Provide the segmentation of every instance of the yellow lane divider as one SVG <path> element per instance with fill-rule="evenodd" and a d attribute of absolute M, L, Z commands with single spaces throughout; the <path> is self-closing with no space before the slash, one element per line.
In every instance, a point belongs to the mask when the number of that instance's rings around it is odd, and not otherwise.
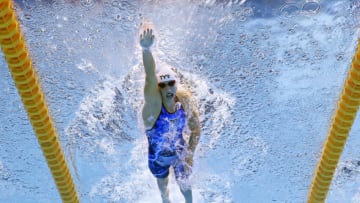
<path fill-rule="evenodd" d="M 336 113 L 333 118 L 333 119 L 329 134 L 322 152 L 321 158 L 317 167 L 308 198 L 308 203 L 323 202 L 325 201 L 335 170 L 342 152 L 357 113 L 360 101 L 360 42 L 359 40 L 356 52 L 351 65 L 350 70 L 343 89 L 338 105 Z"/>
<path fill-rule="evenodd" d="M 52 120 L 48 112 L 47 106 L 45 102 L 44 95 L 39 85 L 38 79 L 28 52 L 23 35 L 21 32 L 19 24 L 17 21 L 12 2 L 9 0 L 0 0 L 0 43 L 10 71 L 21 98 L 39 142 L 63 202 L 79 202 L 78 196 L 70 173 L 54 128 Z"/>

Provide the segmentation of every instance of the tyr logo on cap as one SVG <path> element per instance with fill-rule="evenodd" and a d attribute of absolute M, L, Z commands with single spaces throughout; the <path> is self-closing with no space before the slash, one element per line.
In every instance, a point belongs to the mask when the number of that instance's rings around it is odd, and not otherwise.
<path fill-rule="evenodd" d="M 160 75 L 159 78 L 160 76 L 160 80 L 163 80 L 171 78 L 170 77 L 170 75 L 168 74 L 164 75 Z"/>

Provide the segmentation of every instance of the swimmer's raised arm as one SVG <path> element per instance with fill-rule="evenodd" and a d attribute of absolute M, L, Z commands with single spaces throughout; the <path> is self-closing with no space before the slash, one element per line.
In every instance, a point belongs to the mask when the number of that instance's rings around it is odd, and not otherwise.
<path fill-rule="evenodd" d="M 143 64 L 145 69 L 145 76 L 144 97 L 145 101 L 142 113 L 144 124 L 146 128 L 150 128 L 154 125 L 155 121 L 161 110 L 161 104 L 162 104 L 160 92 L 158 90 L 157 83 L 157 79 L 155 71 L 155 63 L 150 47 L 153 45 L 155 36 L 153 34 L 152 29 L 146 29 L 140 36 L 140 44 L 143 50 L 142 51 Z"/>

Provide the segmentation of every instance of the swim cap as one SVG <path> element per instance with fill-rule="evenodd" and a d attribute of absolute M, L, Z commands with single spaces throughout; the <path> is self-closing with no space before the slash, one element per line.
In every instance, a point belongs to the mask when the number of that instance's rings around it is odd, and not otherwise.
<path fill-rule="evenodd" d="M 172 70 L 170 66 L 166 65 L 163 66 L 161 66 L 158 70 L 157 68 L 157 72 L 156 74 L 158 83 L 162 82 L 166 82 L 174 80 L 177 81 L 176 77 L 176 73 Z"/>

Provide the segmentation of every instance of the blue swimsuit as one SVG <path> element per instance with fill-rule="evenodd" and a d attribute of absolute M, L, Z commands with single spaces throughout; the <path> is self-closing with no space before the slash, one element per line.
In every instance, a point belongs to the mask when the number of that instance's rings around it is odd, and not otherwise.
<path fill-rule="evenodd" d="M 152 129 L 146 130 L 146 134 L 148 139 L 149 146 L 148 153 L 148 165 L 150 170 L 155 177 L 160 178 L 164 178 L 168 176 L 170 166 L 173 166 L 176 178 L 184 178 L 188 175 L 185 173 L 185 169 L 184 165 L 186 164 L 184 160 L 185 158 L 185 142 L 182 133 L 185 127 L 186 123 L 186 117 L 184 109 L 182 107 L 180 102 L 176 102 L 176 110 L 173 114 L 168 112 L 163 105 L 159 116 Z"/>

